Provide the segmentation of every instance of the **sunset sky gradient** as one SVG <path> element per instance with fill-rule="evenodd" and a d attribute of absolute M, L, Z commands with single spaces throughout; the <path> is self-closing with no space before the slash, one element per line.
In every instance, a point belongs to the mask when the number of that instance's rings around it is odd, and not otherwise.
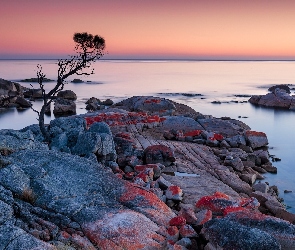
<path fill-rule="evenodd" d="M 108 53 L 104 58 L 116 59 L 256 59 L 295 60 L 295 0 L 167 0 L 52 0 L 48 1 L 34 0 L 10 0 L 1 2 L 0 13 L 0 59 L 33 59 L 60 58 L 73 53 L 74 44 L 72 38 L 74 32 L 86 32 L 103 36 L 106 41 L 106 49 Z"/>

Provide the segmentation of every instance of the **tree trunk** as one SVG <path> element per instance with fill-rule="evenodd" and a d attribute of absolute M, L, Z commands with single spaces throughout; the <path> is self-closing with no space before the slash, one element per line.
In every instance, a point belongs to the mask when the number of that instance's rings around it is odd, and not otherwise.
<path fill-rule="evenodd" d="M 46 107 L 47 107 L 48 103 L 47 101 L 45 102 L 44 100 L 44 105 L 43 105 L 39 114 L 39 127 L 44 138 L 44 141 L 49 143 L 50 141 L 50 136 L 48 130 L 46 129 L 44 120 Z"/>

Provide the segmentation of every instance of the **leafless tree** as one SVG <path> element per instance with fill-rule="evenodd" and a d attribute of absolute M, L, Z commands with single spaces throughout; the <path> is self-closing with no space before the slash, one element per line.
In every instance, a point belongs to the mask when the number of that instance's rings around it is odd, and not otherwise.
<path fill-rule="evenodd" d="M 58 64 L 57 81 L 56 85 L 47 93 L 46 93 L 43 82 L 45 78 L 41 65 L 37 65 L 37 74 L 38 82 L 42 92 L 43 105 L 40 111 L 34 110 L 38 115 L 39 126 L 45 141 L 50 142 L 50 136 L 45 126 L 44 119 L 46 109 L 56 97 L 59 92 L 62 91 L 66 82 L 65 81 L 69 76 L 76 75 L 89 75 L 94 74 L 94 69 L 92 66 L 93 63 L 104 55 L 105 45 L 105 40 L 101 36 L 89 34 L 85 32 L 86 33 L 75 33 L 73 37 L 75 44 L 75 50 L 76 54 L 71 56 L 67 59 L 62 59 L 58 60 Z"/>

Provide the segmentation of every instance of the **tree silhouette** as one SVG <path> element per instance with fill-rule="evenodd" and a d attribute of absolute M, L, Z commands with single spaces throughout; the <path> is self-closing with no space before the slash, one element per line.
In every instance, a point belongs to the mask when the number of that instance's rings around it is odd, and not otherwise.
<path fill-rule="evenodd" d="M 104 55 L 105 45 L 105 39 L 97 35 L 94 36 L 86 32 L 84 33 L 76 33 L 72 36 L 75 43 L 75 50 L 76 54 L 71 56 L 67 59 L 62 59 L 58 60 L 58 64 L 57 81 L 56 85 L 47 93 L 46 93 L 43 82 L 46 76 L 43 72 L 41 65 L 37 65 L 37 77 L 39 85 L 42 91 L 43 106 L 40 111 L 34 110 L 38 115 L 39 126 L 43 136 L 46 142 L 50 142 L 50 136 L 45 126 L 44 119 L 45 114 L 46 110 L 54 99 L 55 99 L 58 93 L 63 90 L 65 84 L 65 80 L 72 75 L 89 75 L 94 74 L 94 69 L 91 67 L 93 63 Z"/>

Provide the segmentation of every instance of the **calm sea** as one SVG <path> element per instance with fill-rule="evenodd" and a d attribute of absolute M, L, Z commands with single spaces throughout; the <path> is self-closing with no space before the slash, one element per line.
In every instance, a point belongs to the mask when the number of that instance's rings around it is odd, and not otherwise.
<path fill-rule="evenodd" d="M 77 106 L 77 114 L 85 113 L 85 101 L 93 96 L 103 100 L 110 98 L 116 102 L 125 98 L 135 95 L 149 95 L 165 97 L 188 105 L 200 112 L 218 117 L 227 116 L 241 120 L 250 126 L 253 130 L 266 132 L 269 140 L 270 153 L 282 159 L 282 161 L 273 163 L 278 169 L 278 174 L 266 174 L 266 180 L 272 185 L 277 185 L 280 190 L 280 195 L 290 207 L 289 211 L 295 213 L 295 165 L 294 161 L 295 151 L 294 143 L 295 139 L 294 125 L 295 121 L 295 112 L 255 107 L 246 102 L 249 98 L 243 96 L 267 93 L 267 88 L 276 84 L 295 84 L 295 62 L 289 61 L 176 61 L 102 60 L 95 63 L 95 74 L 87 77 L 71 77 L 65 89 L 72 89 L 78 95 Z M 57 69 L 56 61 L 48 60 L 1 60 L 0 65 L 0 78 L 18 82 L 22 79 L 36 77 L 36 64 L 41 64 L 47 78 L 56 79 Z M 35 113 L 30 109 L 22 111 L 13 110 L 0 110 L 0 129 L 8 128 L 19 129 L 37 122 Z M 80 78 L 86 82 L 76 84 L 69 82 L 75 78 Z M 46 88 L 50 90 L 55 83 L 46 83 Z M 37 101 L 34 104 L 37 109 L 43 104 Z M 283 190 L 291 190 L 294 192 L 285 194 Z M 46 117 L 46 123 L 55 117 Z M 214 100 L 222 104 L 212 104 Z M 37 83 L 31 83 L 37 88 Z M 22 84 L 29 87 L 28 83 Z"/>

